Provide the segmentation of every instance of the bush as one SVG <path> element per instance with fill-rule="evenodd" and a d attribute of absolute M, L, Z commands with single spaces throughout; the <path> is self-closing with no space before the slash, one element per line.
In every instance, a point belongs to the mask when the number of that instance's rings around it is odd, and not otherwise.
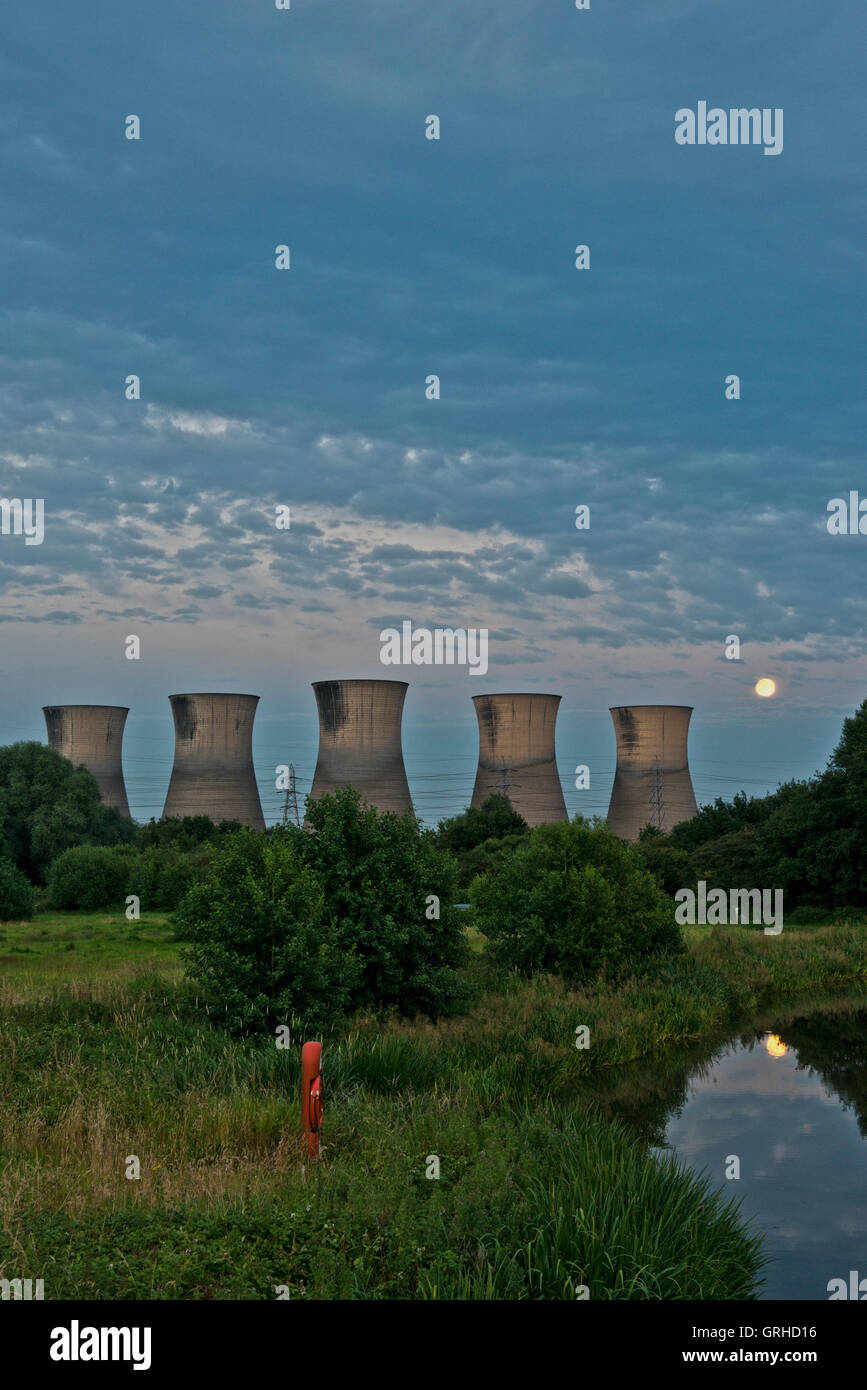
<path fill-rule="evenodd" d="M 132 857 L 130 851 L 97 846 L 83 845 L 65 850 L 51 865 L 48 882 L 48 895 L 51 906 L 58 909 L 88 911 L 121 906 L 126 896 Z"/>
<path fill-rule="evenodd" d="M 322 885 L 344 946 L 356 952 L 363 974 L 352 994 L 352 1007 L 396 1008 L 403 1014 L 423 1013 L 433 1018 L 456 1009 L 468 991 L 455 970 L 467 956 L 460 914 L 453 906 L 456 899 L 456 870 L 451 856 L 438 847 L 434 831 L 420 831 L 413 815 L 382 814 L 363 802 L 355 788 L 347 787 L 309 804 L 305 823 L 310 833 L 290 827 L 304 857 Z M 438 899 L 439 918 L 427 918 L 430 897 Z"/>
<path fill-rule="evenodd" d="M 12 859 L 32 883 L 46 883 L 50 863 L 66 849 L 81 844 L 109 845 L 136 842 L 139 835 L 138 826 L 115 809 L 102 804 L 98 785 L 92 773 L 83 766 L 76 767 L 54 750 L 35 742 L 24 742 L 0 748 L 0 853 Z"/>
<path fill-rule="evenodd" d="M 349 787 L 309 805 L 306 830 L 283 824 L 266 833 L 242 830 L 217 849 L 209 870 L 184 898 L 174 918 L 179 939 L 190 944 L 186 956 L 192 977 L 206 989 L 217 1019 L 234 1027 L 263 1027 L 295 1018 L 306 1028 L 323 1027 L 360 1008 L 376 1011 L 394 1007 L 405 1013 L 422 1012 L 433 1018 L 456 1007 L 467 991 L 455 968 L 466 956 L 459 914 L 453 907 L 455 871 L 451 858 L 436 847 L 433 832 L 420 832 L 413 816 L 380 815 Z M 439 898 L 439 918 L 428 919 L 429 897 Z"/>
<path fill-rule="evenodd" d="M 195 854 L 183 853 L 169 846 L 152 846 L 137 855 L 130 865 L 127 892 L 139 896 L 141 911 L 171 912 L 176 909 L 196 878 L 204 872 L 211 858 L 206 849 Z"/>
<path fill-rule="evenodd" d="M 246 828 L 227 838 L 215 855 L 206 878 L 192 886 L 183 899 L 174 918 L 178 939 L 189 943 L 184 953 L 191 976 L 206 988 L 212 1017 L 235 1030 L 268 1029 L 275 1024 L 294 1024 L 304 1031 L 324 1029 L 343 1017 L 360 974 L 359 965 L 351 948 L 346 947 L 327 907 L 322 886 L 305 862 L 295 838 L 282 825 L 268 835 Z"/>
<path fill-rule="evenodd" d="M 665 893 L 672 897 L 682 888 L 694 881 L 689 854 L 671 843 L 656 826 L 646 826 L 639 836 L 638 847 L 640 859 L 646 869 L 651 873 Z"/>
<path fill-rule="evenodd" d="M 632 970 L 650 958 L 684 949 L 672 906 L 641 862 L 639 851 L 616 838 L 604 824 L 592 824 L 579 817 L 572 821 L 539 826 L 531 831 L 508 858 L 474 881 L 470 891 L 474 923 L 487 938 L 494 961 L 525 974 L 554 973 L 571 982 L 585 980 L 602 971 L 614 977 Z"/>
<path fill-rule="evenodd" d="M 499 838 L 493 838 L 486 840 L 457 857 L 458 875 L 458 887 L 462 894 L 467 893 L 474 878 L 481 874 L 492 872 L 503 860 L 512 854 L 523 839 L 523 834 L 512 834 Z"/>
<path fill-rule="evenodd" d="M 158 821 L 152 819 L 141 829 L 141 841 L 144 848 L 157 847 L 171 847 L 178 851 L 188 853 L 237 831 L 241 826 L 239 822 L 223 821 L 217 824 L 204 814 L 195 816 L 171 817 Z"/>
<path fill-rule="evenodd" d="M 471 807 L 461 814 L 440 822 L 436 834 L 439 845 L 458 855 L 471 851 L 486 841 L 524 833 L 528 828 L 526 822 L 513 808 L 506 795 L 491 793 L 479 807 Z"/>
<path fill-rule="evenodd" d="M 505 852 L 528 830 L 527 824 L 514 809 L 506 796 L 494 793 L 487 797 L 481 806 L 469 808 L 460 815 L 441 821 L 436 832 L 436 843 L 455 857 L 458 873 L 457 885 L 461 896 L 465 895 L 473 879 L 477 874 L 488 870 L 493 859 Z"/>
<path fill-rule="evenodd" d="M 20 920 L 32 917 L 33 907 L 33 890 L 27 878 L 10 859 L 4 856 L 0 858 L 0 921 Z"/>

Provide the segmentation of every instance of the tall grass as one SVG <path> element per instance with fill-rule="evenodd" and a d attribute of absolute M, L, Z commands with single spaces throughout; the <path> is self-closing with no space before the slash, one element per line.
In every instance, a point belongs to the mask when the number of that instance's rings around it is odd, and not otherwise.
<path fill-rule="evenodd" d="M 587 1097 L 632 1058 L 664 1058 L 671 1044 L 709 1037 L 775 1003 L 802 997 L 833 998 L 865 988 L 865 931 L 845 924 L 773 939 L 742 928 L 694 936 L 689 956 L 619 985 L 568 990 L 557 980 L 500 979 L 476 960 L 477 999 L 465 1016 L 441 1021 L 357 1018 L 346 1032 L 325 1037 L 326 1143 L 322 1164 L 305 1166 L 297 1144 L 299 1049 L 280 1050 L 272 1037 L 231 1038 L 213 1027 L 191 987 L 177 980 L 169 941 L 155 942 L 155 961 L 122 959 L 112 980 L 96 953 L 77 981 L 59 983 L 47 955 L 44 970 L 16 965 L 0 980 L 0 1276 L 45 1278 L 48 1298 L 273 1298 L 275 1285 L 286 1285 L 294 1298 L 574 1298 L 584 1285 L 593 1299 L 752 1297 L 760 1268 L 758 1242 L 704 1181 L 650 1155 L 633 1134 L 592 1112 Z M 575 1048 L 576 1025 L 590 1026 L 590 1048 Z M 440 1179 L 424 1177 L 429 1154 L 440 1158 Z M 125 1177 L 131 1154 L 141 1161 L 139 1180 Z"/>

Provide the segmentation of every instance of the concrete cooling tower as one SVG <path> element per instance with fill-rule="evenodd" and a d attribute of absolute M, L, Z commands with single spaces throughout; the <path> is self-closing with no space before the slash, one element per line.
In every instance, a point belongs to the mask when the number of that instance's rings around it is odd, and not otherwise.
<path fill-rule="evenodd" d="M 349 679 L 313 683 L 319 717 L 319 748 L 310 799 L 330 793 L 347 784 L 354 785 L 365 801 L 379 810 L 401 814 L 413 810 L 402 756 L 401 725 L 403 706 L 408 686 L 405 681 Z"/>
<path fill-rule="evenodd" d="M 129 818 L 130 814 L 122 768 L 121 745 L 128 707 L 88 705 L 43 706 L 49 746 L 75 765 L 84 765 L 92 772 L 98 783 L 103 802 Z"/>
<path fill-rule="evenodd" d="M 569 819 L 555 759 L 555 727 L 560 696 L 549 694 L 487 694 L 473 697 L 479 728 L 479 759 L 471 805 L 478 808 L 492 793 L 504 794 L 529 826 Z"/>
<path fill-rule="evenodd" d="M 611 831 L 624 840 L 635 841 L 644 827 L 650 823 L 665 831 L 696 814 L 698 810 L 688 767 L 687 740 L 692 707 L 682 706 L 639 705 L 628 707 L 615 707 L 610 710 L 616 733 L 617 753 L 616 771 L 607 818 Z"/>
<path fill-rule="evenodd" d="M 252 728 L 259 696 L 242 694 L 197 693 L 170 695 L 175 731 L 174 763 L 162 818 L 207 815 L 215 822 L 234 820 L 261 830 L 265 825 L 252 761 Z"/>

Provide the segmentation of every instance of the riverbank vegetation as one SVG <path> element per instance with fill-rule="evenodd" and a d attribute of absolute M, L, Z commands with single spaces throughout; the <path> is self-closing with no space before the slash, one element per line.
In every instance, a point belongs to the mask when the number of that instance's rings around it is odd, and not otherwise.
<path fill-rule="evenodd" d="M 46 1279 L 46 1297 L 267 1299 L 283 1288 L 293 1298 L 575 1298 L 721 1298 L 750 1297 L 761 1275 L 761 1249 L 731 1207 L 695 1177 L 651 1156 L 637 1135 L 602 1115 L 575 1092 L 584 1080 L 621 1074 L 617 1064 L 663 1054 L 672 1045 L 729 1027 L 737 1015 L 795 997 L 833 998 L 865 988 L 867 957 L 863 929 L 839 925 L 767 937 L 745 928 L 691 932 L 683 957 L 618 983 L 568 988 L 557 978 L 500 973 L 476 950 L 462 969 L 475 994 L 464 1014 L 440 1020 L 362 1015 L 324 1035 L 327 1096 L 324 1153 L 319 1165 L 304 1164 L 298 1146 L 298 1036 L 286 1050 L 260 1032 L 234 1036 L 210 1022 L 183 970 L 170 922 L 155 915 L 136 923 L 58 914 L 4 928 L 0 1035 L 0 1268 Z M 575 1048 L 577 1026 L 589 1026 L 589 1047 Z M 139 1179 L 126 1177 L 132 1155 L 141 1163 Z M 439 1161 L 440 1178 L 427 1177 L 433 1157 Z"/>
<path fill-rule="evenodd" d="M 37 744 L 0 751 L 0 1278 L 44 1278 L 48 1298 L 742 1298 L 758 1292 L 762 1250 L 728 1198 L 650 1150 L 665 1113 L 659 1105 L 612 1110 L 607 1100 L 652 1061 L 663 1072 L 678 1048 L 717 1043 L 770 1010 L 867 996 L 867 878 L 861 869 L 867 822 L 867 705 L 847 726 L 818 794 L 822 834 L 807 834 L 800 790 L 759 809 L 744 799 L 706 809 L 685 826 L 625 846 L 604 825 L 581 820 L 529 829 L 501 797 L 427 831 L 410 816 L 378 815 L 349 787 L 310 806 L 307 832 L 290 825 L 259 832 L 201 817 L 140 827 L 103 812 L 94 778 L 68 764 Z M 699 875 L 715 886 L 772 886 L 780 871 L 798 903 L 781 934 L 765 935 L 759 926 L 677 927 L 671 895 Z M 325 1145 L 320 1163 L 305 1162 L 298 1130 L 299 1046 L 312 1035 L 323 1039 L 326 1092 Z"/>

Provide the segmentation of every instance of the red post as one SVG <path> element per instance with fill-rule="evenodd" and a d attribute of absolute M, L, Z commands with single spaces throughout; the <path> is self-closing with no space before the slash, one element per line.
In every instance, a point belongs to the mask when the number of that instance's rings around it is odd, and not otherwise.
<path fill-rule="evenodd" d="M 302 1051 L 302 1082 L 301 1111 L 302 1125 L 307 1153 L 312 1157 L 318 1158 L 320 1153 L 320 1142 L 323 1106 L 323 1090 L 321 1068 L 322 1044 L 313 1040 L 304 1044 Z"/>

